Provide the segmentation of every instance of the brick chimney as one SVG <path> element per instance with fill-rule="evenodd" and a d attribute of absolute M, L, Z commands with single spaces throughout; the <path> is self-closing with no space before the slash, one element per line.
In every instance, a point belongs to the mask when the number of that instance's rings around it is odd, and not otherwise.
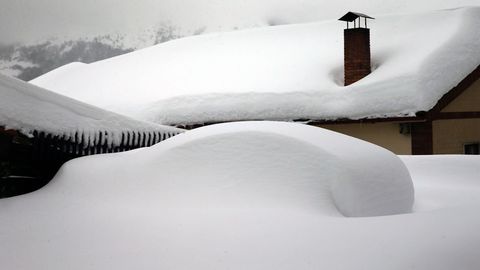
<path fill-rule="evenodd" d="M 339 19 L 339 20 L 347 22 L 347 27 L 344 31 L 344 72 L 345 86 L 352 84 L 371 73 L 371 64 L 370 41 L 370 29 L 367 28 L 367 19 L 375 19 L 362 13 L 353 12 L 349 12 Z M 353 22 L 353 28 L 350 28 L 349 23 Z M 362 18 L 364 22 L 362 28 Z"/>

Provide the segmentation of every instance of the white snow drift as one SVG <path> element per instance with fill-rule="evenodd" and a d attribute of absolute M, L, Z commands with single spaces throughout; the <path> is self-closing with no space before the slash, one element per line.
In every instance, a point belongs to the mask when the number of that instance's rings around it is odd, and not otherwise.
<path fill-rule="evenodd" d="M 413 196 L 410 178 L 403 164 L 396 156 L 376 146 L 319 128 L 283 123 L 238 123 L 213 126 L 184 133 L 152 147 L 116 154 L 100 155 L 77 159 L 66 164 L 52 182 L 40 190 L 23 196 L 0 200 L 0 261 L 5 269 L 303 269 L 408 269 L 414 267 L 425 270 L 478 269 L 480 265 L 478 253 L 480 249 L 480 217 L 475 214 L 480 206 L 479 159 L 472 157 L 402 157 L 412 172 L 414 183 L 419 190 L 413 212 L 409 214 Z M 338 210 L 348 215 L 370 215 L 390 213 L 406 213 L 401 215 L 349 218 L 342 216 Z"/>
<path fill-rule="evenodd" d="M 32 83 L 85 102 L 137 118 L 167 124 L 197 123 L 221 121 L 260 119 L 290 120 L 295 119 L 324 119 L 399 116 L 413 116 L 416 112 L 429 110 L 447 92 L 455 86 L 480 64 L 480 7 L 473 7 L 408 15 L 379 16 L 368 14 L 378 18 L 370 23 L 373 65 L 373 73 L 351 86 L 343 87 L 343 23 L 338 21 L 282 26 L 192 37 L 169 42 L 122 56 L 87 65 L 66 66 L 36 79 Z"/>
<path fill-rule="evenodd" d="M 461 207 L 464 205 L 470 205 L 478 203 L 480 199 L 480 157 L 475 155 L 459 156 L 447 156 L 402 156 L 401 158 L 408 167 L 413 179 L 415 179 L 415 192 L 416 196 L 415 207 L 415 211 L 423 211 L 437 209 L 456 207 Z"/>
<path fill-rule="evenodd" d="M 182 132 L 182 130 L 166 126 L 162 126 L 136 120 L 89 105 L 7 76 L 0 75 L 0 127 L 18 130 L 27 135 L 31 134 L 34 130 L 38 131 L 47 132 L 53 135 L 59 135 L 74 136 L 77 131 L 84 134 L 86 143 L 93 142 L 100 131 L 108 132 L 107 143 L 119 144 L 122 132 L 128 132 L 137 131 L 170 133 L 174 134 Z"/>

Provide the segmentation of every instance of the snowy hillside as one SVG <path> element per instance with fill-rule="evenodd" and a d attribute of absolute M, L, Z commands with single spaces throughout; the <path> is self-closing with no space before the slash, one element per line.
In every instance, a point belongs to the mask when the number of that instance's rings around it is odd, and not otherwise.
<path fill-rule="evenodd" d="M 55 41 L 43 41 L 38 43 L 25 45 L 25 44 L 0 45 L 0 74 L 11 76 L 27 81 L 68 63 L 79 61 L 89 63 L 101 60 L 133 51 L 133 48 L 122 48 L 108 42 L 101 40 L 73 40 L 57 42 Z"/>
<path fill-rule="evenodd" d="M 480 268 L 480 238 L 478 209 L 480 205 L 480 159 L 470 156 L 398 157 L 380 147 L 329 131 L 300 124 L 259 122 L 215 125 L 186 132 L 151 147 L 128 152 L 80 158 L 67 163 L 47 186 L 33 193 L 0 201 L 0 259 L 5 269 L 210 269 L 284 269 L 401 270 L 410 269 L 433 270 L 476 270 Z M 399 207 L 401 215 L 371 216 L 373 212 L 390 210 Z M 342 215 L 342 206 L 364 217 L 349 218 Z M 411 213 L 412 194 L 412 180 L 415 187 L 415 204 Z"/>
<path fill-rule="evenodd" d="M 135 120 L 82 103 L 19 80 L 2 75 L 0 75 L 0 127 L 5 127 L 11 129 L 19 130 L 28 136 L 34 131 L 48 132 L 53 135 L 57 135 L 74 136 L 75 132 L 85 134 L 87 144 L 94 141 L 99 131 L 109 132 L 109 134 L 106 139 L 108 144 L 119 144 L 121 136 L 121 132 L 140 131 L 151 132 L 155 131 L 160 132 L 178 133 L 182 131 L 171 127 L 162 126 Z"/>
<path fill-rule="evenodd" d="M 73 62 L 78 62 L 89 63 L 124 54 L 139 49 L 161 43 L 187 35 L 200 34 L 200 30 L 192 33 L 182 33 L 177 29 L 172 26 L 165 25 L 154 28 L 147 29 L 135 35 L 115 34 L 106 34 L 99 36 L 76 38 L 61 37 L 45 39 L 28 43 L 17 43 L 5 45 L 0 44 L 0 73 L 5 75 L 14 76 L 20 79 L 28 81 L 63 65 Z"/>
<path fill-rule="evenodd" d="M 87 65 L 68 66 L 58 69 L 32 81 L 38 85 L 78 100 L 139 119 L 166 124 L 181 124 L 254 119 L 269 119 L 282 120 L 303 119 L 370 118 L 390 116 L 410 116 L 433 107 L 439 98 L 457 84 L 480 64 L 480 8 L 474 7 L 414 14 L 380 16 L 368 14 L 378 18 L 370 24 L 372 50 L 373 72 L 363 80 L 343 88 L 343 23 L 335 21 L 272 27 L 228 33 L 212 34 L 180 39 L 128 54 Z"/>

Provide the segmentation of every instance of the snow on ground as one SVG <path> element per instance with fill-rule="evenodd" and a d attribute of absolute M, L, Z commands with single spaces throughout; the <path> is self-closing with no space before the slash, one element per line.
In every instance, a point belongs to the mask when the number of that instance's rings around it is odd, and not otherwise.
<path fill-rule="evenodd" d="M 182 132 L 182 130 L 170 127 L 139 121 L 86 104 L 41 88 L 7 76 L 0 75 L 0 127 L 18 130 L 27 135 L 31 134 L 35 130 L 39 132 L 47 132 L 53 135 L 65 135 L 74 136 L 76 131 L 85 135 L 85 142 L 95 141 L 93 137 L 98 136 L 99 131 L 103 131 L 108 132 L 108 143 L 119 144 L 122 132 L 127 132 L 134 131 L 139 132 L 143 131 L 148 132 L 164 132 L 177 133 Z"/>
<path fill-rule="evenodd" d="M 433 107 L 441 96 L 455 86 L 480 64 L 480 6 L 413 14 L 383 16 L 371 15 L 378 18 L 370 22 L 372 51 L 373 73 L 353 85 L 343 88 L 343 22 L 335 21 L 272 27 L 228 33 L 211 34 L 180 39 L 128 54 L 87 65 L 70 66 L 53 71 L 31 82 L 84 102 L 140 119 L 166 124 L 177 124 L 256 119 L 290 120 L 295 119 L 322 119 L 378 117 L 414 115 L 417 111 L 426 111 Z"/>
<path fill-rule="evenodd" d="M 401 158 L 407 166 L 415 182 L 416 201 L 415 205 L 416 211 L 429 210 L 473 204 L 479 201 L 480 187 L 480 157 L 476 156 L 446 156 L 402 156 Z"/>
<path fill-rule="evenodd" d="M 0 200 L 0 259 L 5 269 L 281 269 L 420 269 L 425 270 L 478 269 L 480 265 L 480 241 L 478 208 L 480 203 L 480 184 L 478 180 L 480 161 L 477 157 L 451 156 L 419 157 L 401 157 L 410 171 L 417 192 L 414 212 L 398 215 L 350 218 L 342 216 L 336 206 L 344 200 L 353 200 L 377 210 L 393 207 L 411 195 L 410 179 L 401 161 L 392 153 L 364 142 L 317 128 L 293 124 L 264 122 L 217 125 L 190 131 L 167 140 L 153 147 L 115 154 L 93 156 L 74 160 L 66 164 L 50 184 L 36 192 L 18 197 Z M 336 197 L 335 185 L 341 183 L 338 191 L 349 191 L 354 196 Z M 455 200 L 467 194 L 469 199 Z"/>

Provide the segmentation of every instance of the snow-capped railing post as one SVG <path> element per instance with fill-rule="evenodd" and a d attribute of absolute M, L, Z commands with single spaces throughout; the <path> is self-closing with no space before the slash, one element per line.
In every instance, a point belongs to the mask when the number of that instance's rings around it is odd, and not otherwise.
<path fill-rule="evenodd" d="M 375 19 L 367 15 L 361 13 L 349 12 L 338 20 L 347 22 L 347 27 L 344 31 L 344 66 L 345 72 L 344 76 L 345 80 L 345 86 L 349 85 L 363 78 L 371 73 L 371 64 L 370 41 L 370 29 L 367 28 L 367 19 Z M 349 22 L 354 21 L 354 27 L 349 29 Z M 362 27 L 361 21 L 362 17 L 364 20 L 364 27 Z"/>

